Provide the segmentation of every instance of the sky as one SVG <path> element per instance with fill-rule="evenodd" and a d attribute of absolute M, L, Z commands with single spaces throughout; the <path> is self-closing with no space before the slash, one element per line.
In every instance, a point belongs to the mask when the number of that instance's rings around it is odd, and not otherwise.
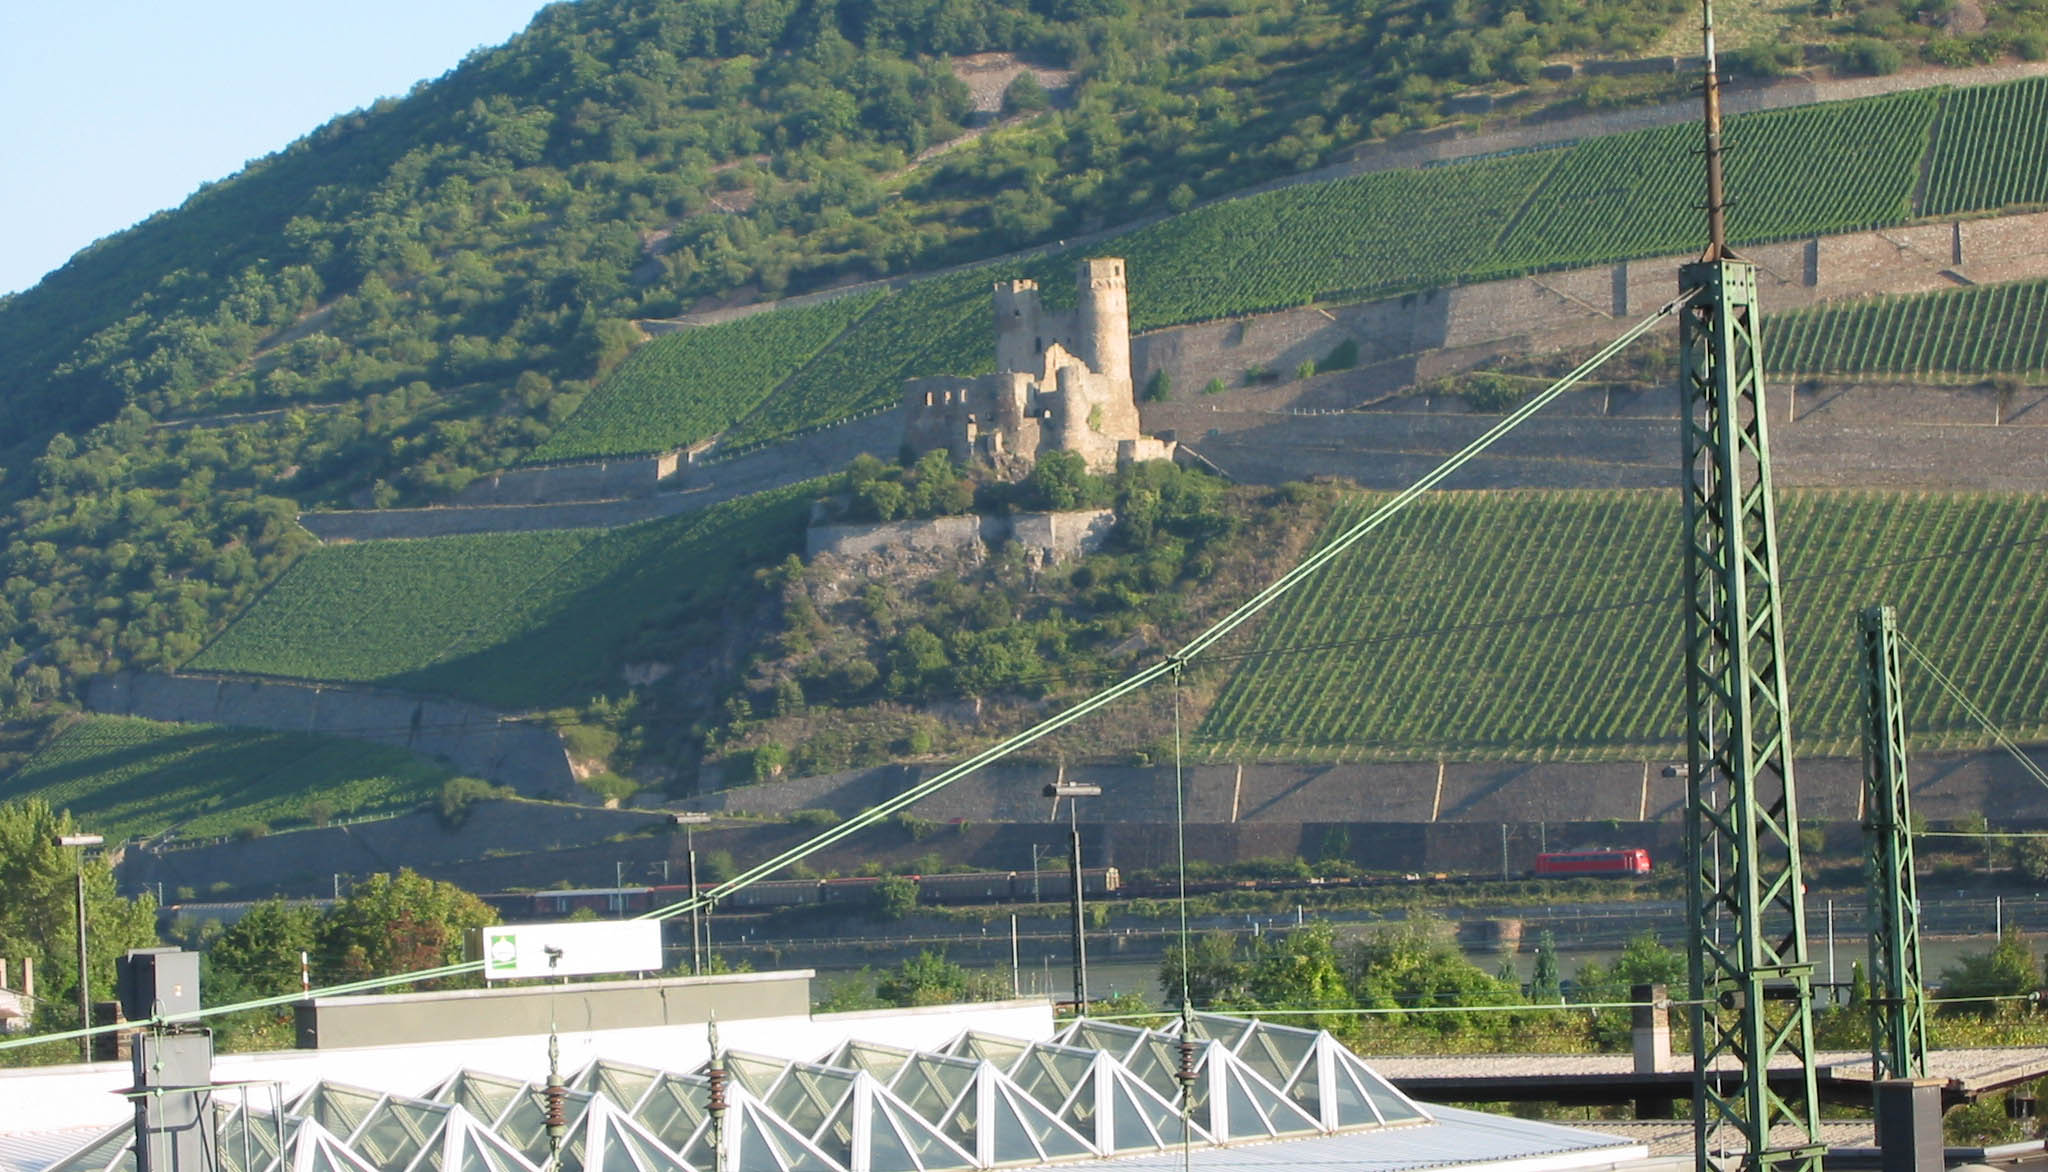
<path fill-rule="evenodd" d="M 406 92 L 417 80 L 440 76 L 476 47 L 500 44 L 528 24 L 542 0 L 354 0 L 346 4 L 281 4 L 274 0 L 103 0 L 95 4 L 0 0 L 0 178 L 0 294 L 27 288 L 90 243 L 182 201 L 202 183 L 231 175 L 248 161 L 279 149 L 336 115 Z"/>

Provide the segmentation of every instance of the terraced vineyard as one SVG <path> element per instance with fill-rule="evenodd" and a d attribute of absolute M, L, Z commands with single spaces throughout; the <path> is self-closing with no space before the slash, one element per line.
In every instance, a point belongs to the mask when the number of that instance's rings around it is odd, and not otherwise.
<path fill-rule="evenodd" d="M 1464 494 L 1426 499 L 1274 609 L 1197 733 L 1213 757 L 1397 758 L 1448 753 L 1483 758 L 1625 757 L 1669 753 L 1682 737 L 1676 499 L 1666 493 L 1617 492 Z M 2048 731 L 2048 499 L 2006 496 L 1796 492 L 1784 494 L 1781 515 L 1795 736 L 1803 753 L 1855 753 L 1854 614 L 1874 600 L 1898 605 L 1906 633 L 2010 732 L 2028 738 Z M 1908 727 L 1920 745 L 1980 745 L 1986 739 L 1952 701 L 1915 682 L 1908 692 Z M 1382 497 L 1362 495 L 1334 515 L 1331 532 L 1352 523 Z"/>
<path fill-rule="evenodd" d="M 598 388 L 568 422 L 533 453 L 535 462 L 649 453 L 680 448 L 722 432 L 748 414 L 781 383 L 881 299 L 880 293 L 866 293 L 806 306 L 757 314 L 718 326 L 660 336 L 639 348 Z"/>
<path fill-rule="evenodd" d="M 329 546 L 310 553 L 188 666 L 193 669 L 366 683 L 469 698 L 511 709 L 578 703 L 617 685 L 617 649 L 643 629 L 680 630 L 679 640 L 716 633 L 719 601 L 752 583 L 748 571 L 800 549 L 802 516 L 818 486 L 807 483 L 621 529 L 463 536 Z M 658 659 L 672 650 L 639 638 L 635 655 Z"/>
<path fill-rule="evenodd" d="M 1875 374 L 1924 377 L 1973 377 L 1995 372 L 2024 374 L 2048 371 L 2048 281 L 2033 281 L 1832 304 L 1779 314 L 1768 319 L 1770 365 L 1778 371 L 1807 374 Z"/>
<path fill-rule="evenodd" d="M 779 439 L 813 427 L 893 406 L 899 400 L 903 379 L 920 374 L 971 374 L 993 369 L 993 344 L 990 336 L 988 288 L 997 275 L 990 269 L 920 281 L 880 303 L 852 330 L 817 356 L 774 397 L 732 431 L 730 447 L 744 447 Z M 959 350 L 957 339 L 978 333 L 982 343 L 978 352 Z"/>
<path fill-rule="evenodd" d="M 398 813 L 430 800 L 453 773 L 439 764 L 399 749 L 334 737 L 196 725 L 166 724 L 126 717 L 95 716 L 75 724 L 0 785 L 0 801 L 40 796 L 112 839 L 176 829 L 187 838 L 229 834 L 255 824 L 280 825 L 308 820 L 317 805 L 333 816 Z"/>
<path fill-rule="evenodd" d="M 2006 206 L 2048 203 L 2048 78 L 2035 78 L 2000 85 L 1956 90 L 1946 96 L 1918 214 L 1941 215 Z"/>
<path fill-rule="evenodd" d="M 1264 311 L 1325 299 L 1359 299 L 1530 272 L 1693 251 L 1701 244 L 1696 126 L 1682 124 L 1592 139 L 1540 152 L 1289 187 L 1206 206 L 1088 247 L 1088 255 L 1122 255 L 1130 262 L 1132 327 L 1140 330 Z M 1924 212 L 1945 214 L 2048 200 L 2048 79 L 1980 89 L 1922 91 L 1734 117 L 1728 122 L 1730 188 L 1742 194 L 1729 211 L 1730 238 L 1744 242 L 1856 230 L 1909 219 L 1923 156 L 1931 155 Z M 675 408 L 694 421 L 673 436 L 730 426 L 727 450 L 743 450 L 894 405 L 908 376 L 981 373 L 991 367 L 987 293 L 991 280 L 1019 276 L 1037 279 L 1050 306 L 1066 300 L 1077 250 L 932 277 L 886 297 L 735 425 L 731 406 Z M 596 395 L 541 455 L 598 451 L 596 442 L 575 438 L 607 428 L 585 413 L 617 412 L 625 435 L 658 399 L 648 390 L 633 398 Z M 747 322 L 689 335 L 718 353 L 735 346 L 718 336 Z M 660 393 L 679 404 L 699 393 L 676 384 Z"/>
<path fill-rule="evenodd" d="M 1545 152 L 1422 170 L 1377 172 L 1330 183 L 1297 186 L 1212 206 L 1138 230 L 1112 243 L 1129 262 L 1134 330 L 1291 306 L 1322 298 L 1365 297 L 1426 284 L 1432 274 L 1468 275 L 1496 270 L 1495 243 L 1519 210 L 1567 152 Z"/>
<path fill-rule="evenodd" d="M 1766 112 L 1728 120 L 1728 190 L 1743 193 L 1727 212 L 1730 240 L 1746 242 L 1860 229 L 1907 219 L 1919 160 L 1925 152 L 1937 98 L 1928 90 L 1859 101 Z M 1527 271 L 1697 250 L 1703 241 L 1698 127 L 1681 124 L 1588 140 L 1573 148 L 1531 200 L 1522 220 L 1499 242 L 1504 264 Z"/>

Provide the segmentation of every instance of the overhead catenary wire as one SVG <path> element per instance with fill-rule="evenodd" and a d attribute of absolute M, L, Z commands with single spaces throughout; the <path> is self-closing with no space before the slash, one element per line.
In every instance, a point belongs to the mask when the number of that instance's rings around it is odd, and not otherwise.
<path fill-rule="evenodd" d="M 2048 773 L 2023 753 L 2005 732 L 1999 727 L 1910 640 L 1900 633 L 1898 641 L 1938 686 L 1962 707 L 1993 738 L 1994 742 L 2009 753 L 2029 775 L 2048 789 Z"/>
<path fill-rule="evenodd" d="M 1573 370 L 1533 396 L 1407 488 L 1385 502 L 1170 655 L 1028 729 L 1015 734 L 928 779 L 693 897 L 642 913 L 637 919 L 666 919 L 714 906 L 716 902 L 802 859 L 901 812 L 926 797 L 1166 677 L 1178 675 L 1185 666 L 1381 526 L 1696 297 L 1691 290 L 1667 302 L 1614 339 Z M 309 997 L 359 991 L 482 971 L 485 962 L 479 960 L 294 994 L 112 1026 L 0 1042 L 0 1052 L 20 1046 L 184 1020 L 301 1001 Z"/>

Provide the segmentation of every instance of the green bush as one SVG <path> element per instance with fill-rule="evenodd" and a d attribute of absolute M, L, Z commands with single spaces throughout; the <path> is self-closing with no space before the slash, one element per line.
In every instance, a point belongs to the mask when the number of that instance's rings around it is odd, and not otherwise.
<path fill-rule="evenodd" d="M 1225 382 L 1219 377 L 1212 377 L 1202 388 L 1202 394 L 1207 395 L 1215 395 L 1224 393 L 1227 389 Z"/>
<path fill-rule="evenodd" d="M 1355 339 L 1347 338 L 1334 347 L 1317 363 L 1318 369 L 1325 371 L 1334 371 L 1348 369 L 1356 366 L 1359 358 L 1359 346 Z"/>
<path fill-rule="evenodd" d="M 1162 402 L 1169 401 L 1171 397 L 1171 379 L 1169 373 L 1162 367 L 1153 373 L 1145 385 L 1144 396 L 1145 400 L 1151 402 Z"/>
<path fill-rule="evenodd" d="M 1858 38 L 1847 43 L 1842 51 L 1844 63 L 1853 71 L 1880 76 L 1896 73 L 1902 65 L 1902 54 L 1896 46 L 1888 42 L 1869 38 Z"/>

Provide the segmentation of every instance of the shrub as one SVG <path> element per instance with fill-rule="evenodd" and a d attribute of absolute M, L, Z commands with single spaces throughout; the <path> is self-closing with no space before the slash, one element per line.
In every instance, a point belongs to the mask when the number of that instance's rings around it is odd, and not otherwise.
<path fill-rule="evenodd" d="M 1153 373 L 1147 381 L 1144 392 L 1144 400 L 1152 402 L 1165 402 L 1171 398 L 1171 377 L 1165 369 L 1161 368 Z"/>
<path fill-rule="evenodd" d="M 1296 366 L 1295 373 L 1296 380 L 1304 380 L 1314 377 L 1318 370 L 1316 362 L 1312 359 L 1305 359 Z"/>
<path fill-rule="evenodd" d="M 1857 38 L 1844 45 L 1843 54 L 1844 62 L 1852 70 L 1873 75 L 1887 75 L 1897 72 L 1902 63 L 1902 55 L 1897 47 L 1887 42 L 1869 38 Z"/>
<path fill-rule="evenodd" d="M 819 808 L 805 808 L 791 811 L 786 815 L 786 819 L 790 824 L 801 827 L 822 829 L 837 825 L 843 820 L 835 811 Z"/>
<path fill-rule="evenodd" d="M 474 803 L 502 796 L 504 792 L 483 779 L 459 775 L 442 784 L 436 803 L 436 814 L 446 829 L 455 829 L 465 822 Z"/>
<path fill-rule="evenodd" d="M 1223 380 L 1219 377 L 1213 377 L 1202 387 L 1202 393 L 1206 395 L 1214 395 L 1223 393 L 1227 388 Z"/>
<path fill-rule="evenodd" d="M 1317 363 L 1318 369 L 1325 371 L 1334 371 L 1348 369 L 1356 366 L 1359 356 L 1359 348 L 1356 340 L 1347 338 L 1336 346 Z"/>

